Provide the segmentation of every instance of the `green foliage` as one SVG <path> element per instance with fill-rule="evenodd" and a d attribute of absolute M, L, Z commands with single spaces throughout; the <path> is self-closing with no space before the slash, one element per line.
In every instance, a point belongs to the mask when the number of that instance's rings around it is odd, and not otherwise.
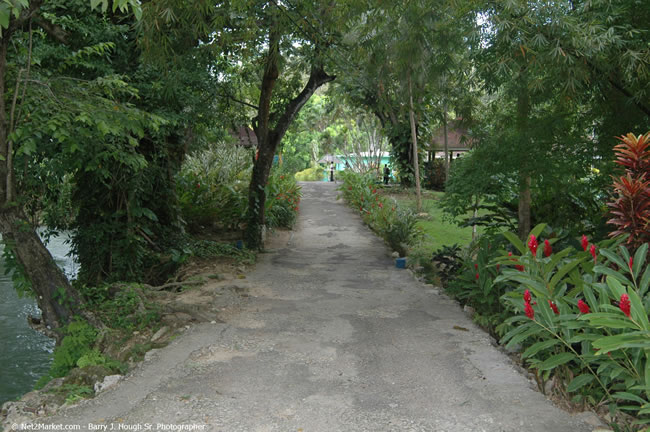
<path fill-rule="evenodd" d="M 65 395 L 65 404 L 72 404 L 84 399 L 94 396 L 94 391 L 91 387 L 83 385 L 73 384 L 65 384 L 51 391 L 54 393 Z"/>
<path fill-rule="evenodd" d="M 425 163 L 423 171 L 424 179 L 423 186 L 428 189 L 439 191 L 445 191 L 445 166 L 444 159 L 436 158 Z"/>
<path fill-rule="evenodd" d="M 242 248 L 238 248 L 237 246 L 230 243 L 225 243 L 208 240 L 194 240 L 187 246 L 193 256 L 203 259 L 210 259 L 218 257 L 229 257 L 244 263 L 253 263 L 255 260 L 255 255 L 252 251 Z"/>
<path fill-rule="evenodd" d="M 295 177 L 297 181 L 321 181 L 325 179 L 326 173 L 326 169 L 319 165 L 315 165 L 302 171 L 296 173 Z"/>
<path fill-rule="evenodd" d="M 52 378 L 63 377 L 73 368 L 77 366 L 77 362 L 84 356 L 91 352 L 98 334 L 96 329 L 87 323 L 80 321 L 74 321 L 61 330 L 64 336 L 60 345 L 55 348 L 54 357 L 48 376 L 48 381 Z"/>
<path fill-rule="evenodd" d="M 265 217 L 265 222 L 268 227 L 273 228 L 291 228 L 295 223 L 299 209 L 300 200 L 302 196 L 301 189 L 298 185 L 295 177 L 288 173 L 278 170 L 274 170 L 269 177 L 266 188 Z"/>
<path fill-rule="evenodd" d="M 505 282 L 517 284 L 517 289 L 507 293 L 503 298 L 511 310 L 517 314 L 505 322 L 511 329 L 501 340 L 510 346 L 521 344 L 524 348 L 523 357 L 546 380 L 552 375 L 571 377 L 563 384 L 580 399 L 593 404 L 608 400 L 613 410 L 619 409 L 638 415 L 642 420 L 650 411 L 648 389 L 650 360 L 647 355 L 650 344 L 647 310 L 650 306 L 650 298 L 647 294 L 650 283 L 650 266 L 646 265 L 647 243 L 631 259 L 626 247 L 615 245 L 611 240 L 595 246 L 594 256 L 587 250 L 577 252 L 571 247 L 547 255 L 540 246 L 535 255 L 513 234 L 507 232 L 506 236 L 521 255 L 496 258 L 493 262 L 502 265 L 502 274 L 495 279 L 496 283 Z M 527 316 L 520 315 L 525 305 L 523 290 L 528 290 L 532 298 L 529 302 Z M 625 297 L 629 298 L 630 317 L 625 314 Z M 530 235 L 539 235 L 543 228 L 540 224 Z M 582 309 L 577 306 L 579 302 L 583 303 Z M 511 266 L 523 266 L 516 270 Z M 589 311 L 583 310 L 588 305 Z"/>
<path fill-rule="evenodd" d="M 409 248 L 421 239 L 421 231 L 416 227 L 417 217 L 412 210 L 400 207 L 395 201 L 390 201 L 385 197 L 378 193 L 376 184 L 373 176 L 368 174 L 364 175 L 346 171 L 341 174 L 343 183 L 339 188 L 341 195 L 353 209 L 358 208 L 365 223 L 386 241 L 390 247 L 402 256 L 406 256 Z"/>
<path fill-rule="evenodd" d="M 80 292 L 86 300 L 87 304 L 108 327 L 128 331 L 140 330 L 158 322 L 160 318 L 159 305 L 148 302 L 142 292 L 144 288 L 137 284 L 104 284 L 93 286 L 82 286 L 77 284 Z"/>
<path fill-rule="evenodd" d="M 474 243 L 460 256 L 460 260 L 451 265 L 451 271 L 458 266 L 456 273 L 447 276 L 448 282 L 446 287 L 447 291 L 462 303 L 470 306 L 476 311 L 474 319 L 493 335 L 498 336 L 502 335 L 503 329 L 502 322 L 513 314 L 502 303 L 501 296 L 515 289 L 516 285 L 511 283 L 496 281 L 502 267 L 494 263 L 495 258 L 503 256 L 507 241 L 501 234 L 480 236 L 478 241 Z"/>

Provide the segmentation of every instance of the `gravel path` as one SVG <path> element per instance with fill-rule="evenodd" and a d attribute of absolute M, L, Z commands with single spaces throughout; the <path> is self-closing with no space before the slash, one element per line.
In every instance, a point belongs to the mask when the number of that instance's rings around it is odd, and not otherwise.
<path fill-rule="evenodd" d="M 193 430 L 233 432 L 310 431 L 477 431 L 576 432 L 591 431 L 595 428 L 551 405 L 491 342 L 487 334 L 476 328 L 455 303 L 414 279 L 409 271 L 396 269 L 385 245 L 364 226 L 357 215 L 337 200 L 332 183 L 305 183 L 298 225 L 288 242 L 261 255 L 255 270 L 246 278 L 251 294 L 243 309 L 226 324 L 203 324 L 193 327 L 167 347 L 148 356 L 148 360 L 115 387 L 45 423 L 76 424 L 83 430 L 164 430 Z"/>

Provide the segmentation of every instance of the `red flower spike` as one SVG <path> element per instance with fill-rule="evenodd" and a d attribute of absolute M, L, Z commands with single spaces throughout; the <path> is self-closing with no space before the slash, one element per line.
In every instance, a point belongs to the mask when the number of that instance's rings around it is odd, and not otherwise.
<path fill-rule="evenodd" d="M 512 252 L 508 252 L 508 255 L 509 257 L 513 255 Z"/>
<path fill-rule="evenodd" d="M 630 313 L 631 306 L 629 298 L 630 297 L 626 294 L 622 294 L 619 303 L 619 307 L 624 314 L 628 317 L 630 317 L 631 311 Z"/>
<path fill-rule="evenodd" d="M 557 307 L 552 301 L 548 300 L 549 305 L 550 307 L 556 315 L 559 315 L 559 311 Z"/>
<path fill-rule="evenodd" d="M 478 271 L 475 276 L 477 281 L 479 280 L 479 276 L 480 278 Z"/>
<path fill-rule="evenodd" d="M 523 272 L 525 268 L 523 265 L 515 265 L 515 268 L 520 271 Z"/>
<path fill-rule="evenodd" d="M 590 309 L 588 305 L 581 299 L 579 300 L 578 301 L 578 308 L 582 314 L 586 314 L 590 313 Z"/>
<path fill-rule="evenodd" d="M 475 270 L 476 269 L 478 269 L 478 265 L 476 262 L 474 265 Z"/>
<path fill-rule="evenodd" d="M 628 264 L 630 271 L 633 271 L 633 267 L 634 263 L 633 257 L 630 257 L 629 260 Z"/>
<path fill-rule="evenodd" d="M 588 239 L 587 239 L 586 235 L 583 234 L 581 240 L 581 244 L 583 248 L 584 252 L 585 250 L 586 252 L 589 245 Z"/>
<path fill-rule="evenodd" d="M 535 236 L 536 235 L 531 235 L 528 244 L 528 246 L 533 256 L 535 256 L 537 251 L 538 246 L 538 242 Z"/>
<path fill-rule="evenodd" d="M 531 295 L 529 290 L 525 290 L 523 298 L 526 303 L 530 303 L 532 299 Z"/>
<path fill-rule="evenodd" d="M 499 272 L 500 270 L 500 264 L 497 264 L 496 267 L 496 271 Z"/>
<path fill-rule="evenodd" d="M 532 320 L 534 319 L 534 311 L 530 303 L 526 303 L 525 306 L 524 310 L 527 317 Z"/>
<path fill-rule="evenodd" d="M 596 246 L 592 244 L 590 247 L 589 251 L 594 260 L 594 262 L 595 264 L 597 260 L 596 251 Z"/>
<path fill-rule="evenodd" d="M 549 241 L 545 239 L 544 244 L 544 248 L 543 252 L 545 257 L 549 257 L 552 253 L 552 247 Z"/>

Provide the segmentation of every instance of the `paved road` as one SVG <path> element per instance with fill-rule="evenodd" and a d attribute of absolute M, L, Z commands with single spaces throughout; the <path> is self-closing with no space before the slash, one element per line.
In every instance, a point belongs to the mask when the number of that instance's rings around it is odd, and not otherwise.
<path fill-rule="evenodd" d="M 408 271 L 396 269 L 387 249 L 360 221 L 357 215 L 335 199 L 334 185 L 323 183 L 305 184 L 299 223 L 289 243 L 262 255 L 254 272 L 247 277 L 252 295 L 242 311 L 225 324 L 198 325 L 153 356 L 117 387 L 51 421 L 79 425 L 86 431 L 89 423 L 107 425 L 114 430 L 145 430 L 148 422 L 154 430 L 179 430 L 179 426 L 192 427 L 196 430 L 234 432 L 301 431 L 307 432 L 364 431 L 473 431 L 580 432 L 594 429 L 548 403 L 491 343 L 488 336 L 473 325 L 455 303 L 413 279 Z M 470 331 L 455 330 L 457 325 Z"/>

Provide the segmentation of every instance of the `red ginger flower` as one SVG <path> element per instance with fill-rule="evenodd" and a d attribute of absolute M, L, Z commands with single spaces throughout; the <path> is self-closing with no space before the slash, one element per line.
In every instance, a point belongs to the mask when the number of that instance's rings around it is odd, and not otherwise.
<path fill-rule="evenodd" d="M 596 251 L 596 246 L 592 244 L 590 247 L 589 251 L 594 260 L 594 264 L 597 260 Z"/>
<path fill-rule="evenodd" d="M 525 309 L 524 310 L 527 317 L 532 320 L 533 318 L 534 320 L 534 311 L 530 303 L 526 303 L 525 305 Z"/>
<path fill-rule="evenodd" d="M 588 305 L 581 299 L 579 299 L 578 302 L 578 308 L 582 314 L 586 314 L 590 313 L 590 309 Z"/>
<path fill-rule="evenodd" d="M 629 298 L 630 297 L 626 294 L 622 294 L 619 303 L 619 307 L 624 314 L 628 317 L 630 317 L 631 312 L 630 311 L 631 306 Z"/>
<path fill-rule="evenodd" d="M 529 290 L 525 290 L 523 298 L 525 302 L 526 303 L 530 303 L 532 299 L 531 295 Z"/>
<path fill-rule="evenodd" d="M 520 271 L 523 272 L 525 268 L 523 265 L 515 265 L 515 268 Z"/>
<path fill-rule="evenodd" d="M 628 264 L 630 271 L 633 271 L 633 267 L 634 263 L 633 257 L 630 257 L 629 260 Z"/>
<path fill-rule="evenodd" d="M 583 234 L 581 240 L 581 244 L 583 248 L 584 252 L 585 250 L 586 252 L 589 245 L 588 239 L 587 239 L 586 235 Z"/>
<path fill-rule="evenodd" d="M 556 315 L 559 315 L 559 311 L 556 305 L 552 301 L 548 300 L 549 305 L 550 307 Z"/>
<path fill-rule="evenodd" d="M 544 244 L 544 248 L 543 252 L 545 257 L 549 257 L 552 253 L 552 247 L 549 241 L 545 239 Z"/>
<path fill-rule="evenodd" d="M 536 235 L 531 235 L 528 244 L 528 246 L 534 257 L 536 254 L 538 246 L 538 242 L 535 236 Z"/>
<path fill-rule="evenodd" d="M 477 272 L 475 276 L 477 281 L 478 279 L 479 281 L 479 278 L 480 276 L 478 272 Z"/>
<path fill-rule="evenodd" d="M 478 265 L 476 262 L 474 265 L 475 270 L 476 269 L 478 269 Z"/>

